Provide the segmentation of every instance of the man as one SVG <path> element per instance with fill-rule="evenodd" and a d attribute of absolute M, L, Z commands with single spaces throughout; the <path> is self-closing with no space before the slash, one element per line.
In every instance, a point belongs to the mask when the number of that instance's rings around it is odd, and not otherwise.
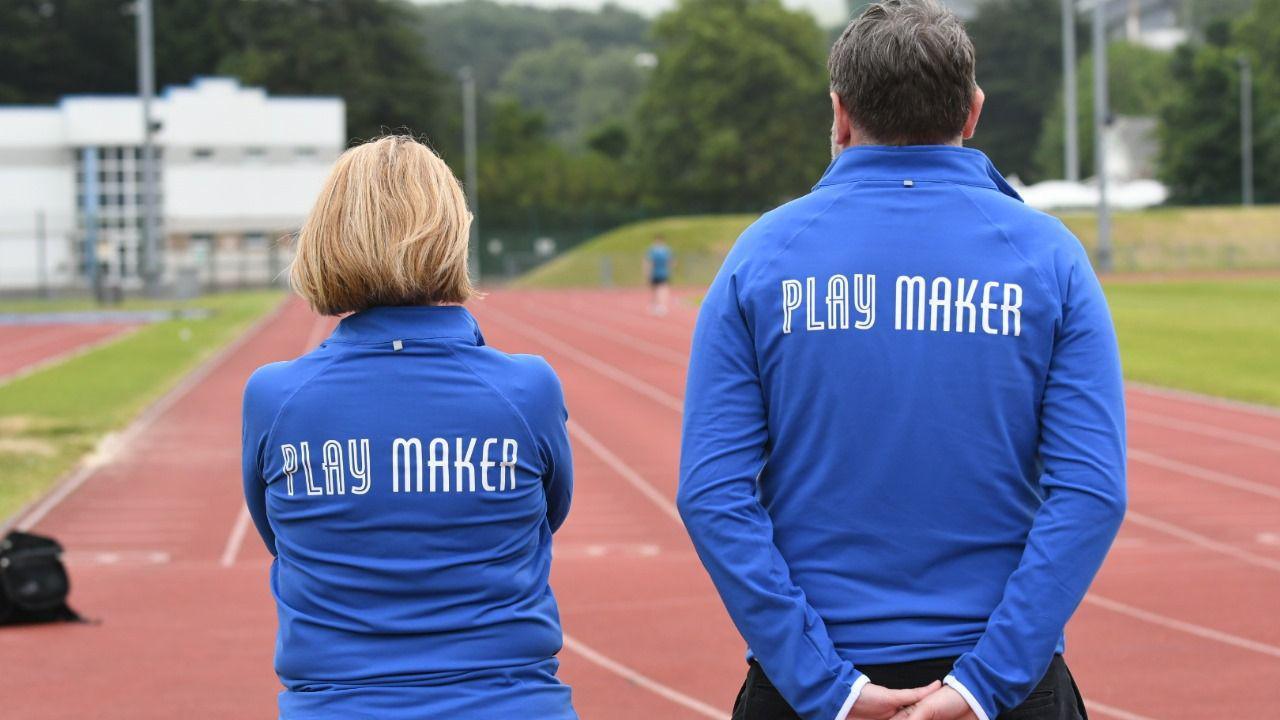
<path fill-rule="evenodd" d="M 736 720 L 928 720 L 1078 720 L 1086 713 L 1062 656 L 1064 626 L 1085 594 L 1121 523 L 1126 503 L 1122 384 L 1115 336 L 1103 295 L 1084 250 L 1058 220 L 1027 208 L 981 152 L 961 147 L 973 134 L 985 99 L 974 78 L 974 49 L 960 22 L 932 0 L 889 0 L 872 5 L 847 28 L 830 53 L 834 161 L 811 193 L 763 216 L 739 238 L 704 300 L 694 338 L 686 395 L 679 506 L 698 552 L 750 650 L 751 662 L 733 713 Z"/>
<path fill-rule="evenodd" d="M 670 272 L 673 261 L 671 249 L 667 244 L 663 235 L 657 235 L 648 250 L 645 259 L 645 273 L 648 278 L 652 293 L 650 312 L 655 315 L 662 316 L 668 312 Z"/>

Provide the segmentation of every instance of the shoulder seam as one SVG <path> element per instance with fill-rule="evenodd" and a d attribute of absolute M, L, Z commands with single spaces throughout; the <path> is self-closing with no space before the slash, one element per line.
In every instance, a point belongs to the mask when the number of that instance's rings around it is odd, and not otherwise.
<path fill-rule="evenodd" d="M 1002 226 L 995 222 L 987 212 L 970 196 L 968 191 L 962 186 L 958 186 L 962 194 L 965 198 L 1001 236 L 1017 258 L 1029 268 L 1045 292 L 1051 295 L 1056 295 L 1059 303 L 1059 315 L 1061 315 L 1061 305 L 1064 299 L 1061 289 L 1056 294 L 1051 290 L 1040 269 L 1025 256 L 1015 245 Z"/>
<path fill-rule="evenodd" d="M 833 192 L 834 197 L 819 211 L 814 213 L 803 225 L 798 228 L 782 243 L 780 248 L 765 261 L 761 265 L 756 274 L 758 275 L 775 262 L 791 245 L 798 236 L 810 227 L 821 217 L 826 214 L 845 193 L 848 188 L 841 188 L 839 192 Z M 855 186 L 864 181 L 859 180 L 841 184 Z"/>
<path fill-rule="evenodd" d="M 547 464 L 545 455 L 539 446 L 538 437 L 533 431 L 525 415 L 503 391 L 479 373 L 461 358 L 453 347 L 445 345 L 448 349 L 450 356 L 469 373 L 490 389 L 504 402 L 508 405 L 538 449 L 539 454 L 544 466 Z"/>
<path fill-rule="evenodd" d="M 337 360 L 339 355 L 335 352 L 332 357 L 325 360 L 319 368 L 305 379 L 298 386 L 284 398 L 277 409 L 269 428 L 264 436 L 267 446 L 271 445 L 271 441 L 275 434 L 284 410 L 297 394 L 330 368 Z M 262 459 L 260 457 L 259 465 Z"/>

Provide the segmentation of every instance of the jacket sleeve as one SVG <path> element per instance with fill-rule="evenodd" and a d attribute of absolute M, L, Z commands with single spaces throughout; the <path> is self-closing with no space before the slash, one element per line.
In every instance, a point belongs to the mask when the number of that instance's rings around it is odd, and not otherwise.
<path fill-rule="evenodd" d="M 757 498 L 757 478 L 766 461 L 769 436 L 766 408 L 752 337 L 738 300 L 737 280 L 726 264 L 703 302 L 694 337 L 685 399 L 678 507 L 695 547 L 734 622 L 757 661 L 788 703 L 806 720 L 844 720 L 867 679 L 838 656 L 824 624 L 790 576 L 789 568 L 774 543 L 771 520 Z"/>
<path fill-rule="evenodd" d="M 266 514 L 266 499 L 267 485 L 262 473 L 263 461 L 267 438 L 274 415 L 274 411 L 264 397 L 264 380 L 258 372 L 246 384 L 243 401 L 242 420 L 242 479 L 247 509 L 255 526 L 266 546 L 273 556 L 277 554 L 275 538 Z"/>
<path fill-rule="evenodd" d="M 1126 508 L 1124 398 L 1117 342 L 1103 292 L 1085 254 L 1077 245 L 1072 262 L 1059 280 L 1064 299 L 1042 399 L 1039 454 L 1043 469 L 1040 482 L 1045 499 L 1034 520 L 1020 563 L 1007 582 L 1004 593 L 976 647 L 958 660 L 946 683 L 963 695 L 980 720 L 991 720 L 1022 702 L 1046 672 L 1065 626 L 1096 575 L 1120 527 Z"/>
<path fill-rule="evenodd" d="M 542 409 L 540 427 L 535 430 L 539 435 L 545 470 L 542 480 L 546 497 L 548 519 L 552 532 L 557 531 L 567 518 L 571 503 L 573 487 L 573 458 L 567 428 L 568 415 L 560 381 L 551 368 L 543 362 L 549 378 L 544 384 L 543 395 L 539 404 Z"/>

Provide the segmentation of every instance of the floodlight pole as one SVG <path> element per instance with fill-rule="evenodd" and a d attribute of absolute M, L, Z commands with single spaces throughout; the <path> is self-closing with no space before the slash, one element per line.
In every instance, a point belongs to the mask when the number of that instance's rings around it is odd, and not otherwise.
<path fill-rule="evenodd" d="M 1062 30 L 1065 120 L 1064 133 L 1064 167 L 1066 180 L 1077 183 L 1080 179 L 1077 81 L 1076 76 L 1076 57 L 1075 0 L 1062 0 Z"/>
<path fill-rule="evenodd" d="M 1093 20 L 1094 79 L 1094 127 L 1095 167 L 1098 189 L 1097 265 L 1100 272 L 1110 272 L 1113 268 L 1113 254 L 1108 193 L 1105 132 L 1109 122 L 1108 82 L 1106 34 L 1106 0 L 1095 0 Z"/>
<path fill-rule="evenodd" d="M 478 281 L 480 274 L 480 249 L 478 191 L 476 92 L 474 72 L 470 66 L 465 66 L 458 72 L 462 87 L 465 165 L 465 188 L 468 201 L 473 217 L 470 232 L 468 269 L 473 279 Z"/>
<path fill-rule="evenodd" d="M 147 294 L 153 296 L 158 293 L 160 274 L 158 231 L 156 160 L 154 137 L 156 126 L 151 111 L 155 90 L 155 81 L 152 4 L 151 0 L 137 0 L 136 5 L 138 67 L 138 84 L 142 110 L 143 134 L 141 165 L 142 182 L 141 269 Z"/>
<path fill-rule="evenodd" d="M 1239 59 L 1241 90 L 1240 110 L 1241 114 L 1242 190 L 1242 201 L 1244 206 L 1252 206 L 1254 201 L 1253 122 L 1253 88 L 1251 64 L 1247 56 L 1241 55 Z"/>

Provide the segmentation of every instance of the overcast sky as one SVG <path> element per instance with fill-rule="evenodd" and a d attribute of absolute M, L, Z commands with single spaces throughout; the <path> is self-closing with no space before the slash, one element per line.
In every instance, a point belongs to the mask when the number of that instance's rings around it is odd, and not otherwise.
<path fill-rule="evenodd" d="M 846 5 L 845 0 L 783 0 L 785 4 L 791 7 L 804 8 L 815 14 L 823 25 L 832 25 L 842 22 L 844 18 Z M 544 7 L 572 7 L 595 9 L 604 4 L 604 0 L 499 0 L 503 2 Z M 612 0 L 616 4 L 649 15 L 655 14 L 674 5 L 675 0 Z M 446 2 L 450 0 L 413 0 L 420 3 Z"/>

